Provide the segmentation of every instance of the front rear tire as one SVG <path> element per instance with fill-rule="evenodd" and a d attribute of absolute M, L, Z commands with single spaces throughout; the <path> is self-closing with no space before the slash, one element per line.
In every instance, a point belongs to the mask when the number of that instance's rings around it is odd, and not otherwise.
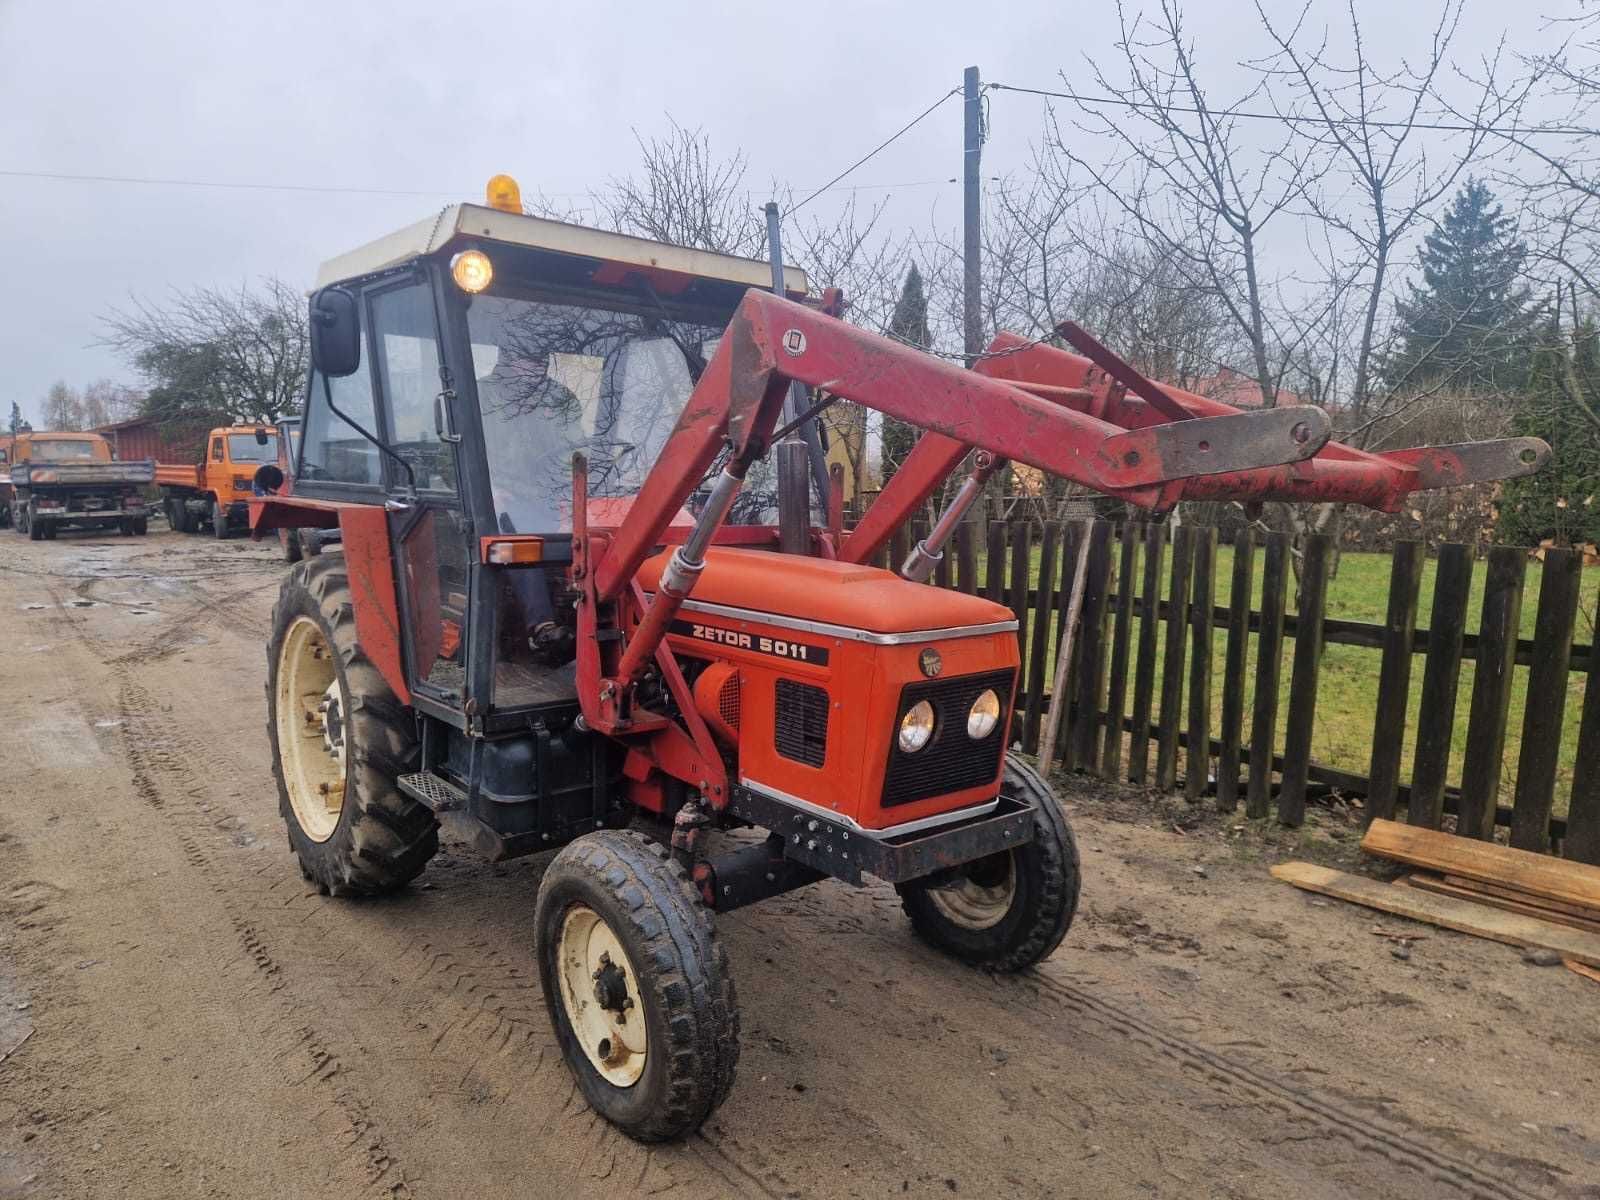
<path fill-rule="evenodd" d="M 420 755 L 414 719 L 358 645 L 349 585 L 342 558 L 327 557 L 293 567 L 281 585 L 268 652 L 268 729 L 281 812 L 304 875 L 327 895 L 374 895 L 393 891 L 416 877 L 438 849 L 437 822 L 429 809 L 397 790 L 397 777 L 416 770 Z"/>
<path fill-rule="evenodd" d="M 1001 786 L 1002 795 L 1029 803 L 1034 811 L 1034 839 L 1024 845 L 964 865 L 953 874 L 896 885 L 915 932 L 930 945 L 968 963 L 1006 972 L 1022 970 L 1049 956 L 1061 942 L 1075 915 L 1080 889 L 1080 864 L 1075 840 L 1052 788 L 1033 767 L 1008 754 Z"/>
<path fill-rule="evenodd" d="M 542 877 L 536 908 L 537 955 L 546 1004 L 564 1056 L 590 1106 L 632 1138 L 649 1143 L 677 1138 L 697 1130 L 732 1090 L 739 1050 L 737 1003 L 726 954 L 716 936 L 713 919 L 682 868 L 661 845 L 634 831 L 602 831 L 579 838 L 558 853 Z"/>

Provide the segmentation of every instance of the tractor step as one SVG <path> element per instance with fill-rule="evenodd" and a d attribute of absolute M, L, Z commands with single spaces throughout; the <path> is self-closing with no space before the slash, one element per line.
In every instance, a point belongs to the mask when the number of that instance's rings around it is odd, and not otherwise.
<path fill-rule="evenodd" d="M 420 772 L 397 777 L 396 783 L 402 792 L 421 803 L 436 813 L 462 810 L 466 808 L 468 796 L 465 791 L 449 781 L 431 772 Z"/>

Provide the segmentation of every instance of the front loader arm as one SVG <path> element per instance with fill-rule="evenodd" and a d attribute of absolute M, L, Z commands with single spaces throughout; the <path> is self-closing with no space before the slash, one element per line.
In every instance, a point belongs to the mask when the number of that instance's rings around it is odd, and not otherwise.
<path fill-rule="evenodd" d="M 1308 501 L 1351 503 L 1392 512 L 1414 491 L 1517 477 L 1537 471 L 1547 461 L 1551 449 L 1539 438 L 1524 437 L 1372 453 L 1332 441 L 1302 460 L 1232 472 L 1199 474 L 1164 493 L 1162 507 L 1177 500 Z M 972 370 L 1124 429 L 1145 429 L 1237 414 L 1241 409 L 1172 386 L 1152 383 L 1075 324 L 1066 322 L 1057 331 L 1082 353 L 1076 354 L 1001 332 Z M 838 552 L 845 561 L 863 562 L 872 556 L 960 463 L 972 447 L 940 433 L 925 433 Z"/>
<path fill-rule="evenodd" d="M 974 447 L 1149 507 L 1173 503 L 1194 475 L 1234 472 L 1307 459 L 1324 445 L 1332 428 L 1325 413 L 1314 408 L 1225 413 L 1201 420 L 1129 429 L 1023 390 L 1013 384 L 943 362 L 915 349 L 771 295 L 753 292 L 747 294 L 596 573 L 599 598 L 608 601 L 621 593 L 725 444 L 733 460 L 747 462 L 763 453 L 791 379 L 916 425 L 961 447 Z"/>

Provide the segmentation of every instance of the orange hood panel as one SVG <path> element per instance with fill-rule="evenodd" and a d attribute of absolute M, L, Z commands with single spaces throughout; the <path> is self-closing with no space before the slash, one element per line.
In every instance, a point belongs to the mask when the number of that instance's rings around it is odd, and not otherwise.
<path fill-rule="evenodd" d="M 1015 619 L 1010 609 L 980 597 L 908 581 L 885 569 L 824 559 L 716 546 L 708 550 L 705 569 L 690 595 L 693 601 L 717 604 L 799 619 L 823 622 L 879 633 L 899 633 L 987 624 Z M 644 561 L 637 575 L 645 591 L 654 591 L 671 550 Z"/>

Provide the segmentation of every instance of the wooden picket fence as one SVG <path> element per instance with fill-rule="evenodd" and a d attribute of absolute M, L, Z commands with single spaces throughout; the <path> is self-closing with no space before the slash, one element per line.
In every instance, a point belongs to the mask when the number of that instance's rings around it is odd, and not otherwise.
<path fill-rule="evenodd" d="M 1167 523 L 1093 521 L 1067 524 L 990 523 L 984 547 L 970 524 L 962 526 L 932 581 L 1009 605 L 1020 622 L 1022 666 L 1014 731 L 1027 752 L 1036 752 L 1053 687 L 1066 686 L 1070 700 L 1055 749 L 1060 767 L 1185 794 L 1192 803 L 1211 795 L 1219 808 L 1301 825 L 1309 795 L 1329 791 L 1365 799 L 1365 813 L 1441 829 L 1450 815 L 1459 834 L 1488 839 L 1497 825 L 1509 827 L 1510 844 L 1600 865 L 1600 653 L 1575 639 L 1583 560 L 1575 551 L 1550 550 L 1544 554 L 1534 638 L 1518 636 L 1528 552 L 1518 547 L 1491 547 L 1477 633 L 1468 632 L 1469 587 L 1476 564 L 1468 546 L 1440 547 L 1429 626 L 1416 628 L 1425 552 L 1417 542 L 1401 542 L 1392 553 L 1386 620 L 1381 624 L 1326 618 L 1332 544 L 1323 536 L 1308 537 L 1297 582 L 1287 535 L 1238 534 L 1225 595 L 1219 596 L 1216 529 L 1181 525 L 1170 538 Z M 1322 764 L 1311 757 L 1325 644 L 1370 648 L 1378 680 L 1368 770 L 1363 774 Z M 1553 817 L 1569 672 L 1588 673 L 1566 814 Z M 1530 670 L 1511 804 L 1499 803 L 1515 667 Z M 1065 680 L 1051 679 L 1078 558 L 1088 555 L 1078 628 Z M 1460 787 L 1447 786 L 1462 661 L 1475 662 Z M 1423 657 L 1420 701 L 1413 719 L 1408 701 L 1414 658 Z M 885 558 L 897 565 L 921 528 L 898 533 Z M 1415 747 L 1410 780 L 1400 778 L 1406 739 Z M 1292 642 L 1290 687 L 1280 696 L 1281 666 Z M 1283 745 L 1275 745 L 1280 705 L 1287 707 Z M 1256 555 L 1263 558 L 1261 593 L 1253 594 Z M 1214 631 L 1223 631 L 1224 654 L 1215 662 Z M 1213 681 L 1222 672 L 1221 705 L 1213 704 Z M 1247 677 L 1250 638 L 1256 639 L 1253 672 Z M 1297 589 L 1298 612 L 1287 611 Z"/>

